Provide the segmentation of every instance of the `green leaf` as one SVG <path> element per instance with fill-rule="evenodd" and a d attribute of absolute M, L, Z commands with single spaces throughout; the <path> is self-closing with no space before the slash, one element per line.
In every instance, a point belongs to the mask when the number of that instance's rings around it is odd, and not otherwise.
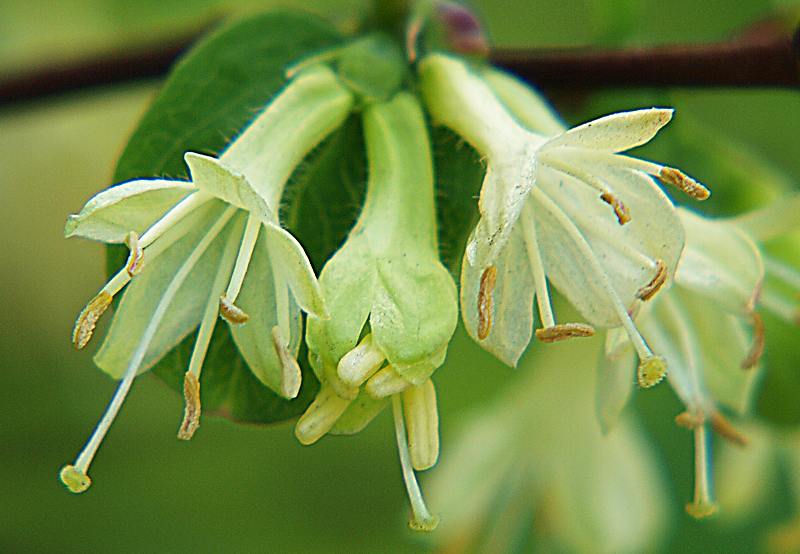
<path fill-rule="evenodd" d="M 341 40 L 339 34 L 325 22 L 310 15 L 279 12 L 258 15 L 229 24 L 205 39 L 180 61 L 131 138 L 117 166 L 114 181 L 120 182 L 143 177 L 187 178 L 183 157 L 186 151 L 217 154 L 226 144 L 283 85 L 285 68 L 300 58 L 337 45 Z M 261 423 L 281 421 L 295 416 L 303 411 L 316 391 L 317 385 L 310 371 L 304 371 L 305 379 L 298 398 L 288 401 L 281 399 L 256 379 L 233 344 L 228 326 L 217 325 L 204 365 L 202 381 L 202 401 L 206 413 L 218 413 L 236 420 Z M 154 366 L 153 371 L 177 391 L 182 391 L 183 374 L 187 367 L 195 337 L 193 332 Z M 335 137 L 320 148 L 321 153 L 308 162 L 307 172 L 312 174 L 316 161 L 325 159 L 325 151 L 337 144 L 337 156 L 350 158 L 350 153 L 343 151 L 341 140 Z M 123 263 L 125 252 L 119 248 L 110 248 L 108 259 L 109 271 L 116 271 Z M 330 169 L 323 166 L 322 172 L 332 181 Z M 336 246 L 327 244 L 329 250 Z"/>

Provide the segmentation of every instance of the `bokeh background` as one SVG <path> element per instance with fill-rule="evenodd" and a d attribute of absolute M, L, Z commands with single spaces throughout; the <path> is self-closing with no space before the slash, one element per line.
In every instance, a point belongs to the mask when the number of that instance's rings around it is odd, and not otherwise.
<path fill-rule="evenodd" d="M 6 481 L 0 496 L 0 551 L 5 552 L 405 552 L 434 550 L 434 544 L 406 530 L 407 509 L 388 412 L 355 437 L 328 437 L 313 447 L 301 447 L 293 437 L 291 423 L 267 427 L 238 426 L 209 416 L 191 444 L 178 442 L 174 435 L 182 414 L 182 400 L 151 376 L 140 378 L 92 468 L 93 488 L 83 496 L 68 495 L 56 478 L 60 466 L 74 457 L 106 405 L 115 384 L 92 366 L 92 348 L 76 353 L 69 340 L 74 317 L 103 281 L 103 251 L 99 245 L 62 239 L 64 219 L 109 182 L 115 160 L 159 85 L 157 81 L 72 93 L 48 100 L 0 107 L 0 473 Z M 642 155 L 667 160 L 710 183 L 716 192 L 708 209 L 723 214 L 763 192 L 760 181 L 747 188 L 712 181 L 730 164 L 747 176 L 751 167 L 768 168 L 767 178 L 796 189 L 800 174 L 797 128 L 800 121 L 800 94 L 790 91 L 642 91 L 558 94 L 557 100 L 571 124 L 616 110 L 667 103 L 678 108 L 674 124 Z M 345 24 L 365 8 L 359 1 L 269 2 L 194 0 L 2 0 L 0 4 L 0 74 L 171 37 L 192 30 L 219 15 L 286 5 L 315 10 Z M 495 44 L 510 46 L 614 45 L 712 41 L 728 37 L 755 21 L 800 4 L 762 0 L 641 0 L 489 1 L 474 1 Z M 749 552 L 762 549 L 764 533 L 798 509 L 786 486 L 778 486 L 767 507 L 743 521 L 691 521 L 681 510 L 691 493 L 691 438 L 671 422 L 682 409 L 667 386 L 636 395 L 631 417 L 638 418 L 668 492 L 663 499 L 668 534 L 653 538 L 651 550 L 677 552 Z M 437 374 L 445 454 L 468 413 L 537 369 L 538 352 L 529 352 L 525 366 L 516 372 L 501 366 L 467 340 L 460 330 L 445 366 Z M 798 422 L 791 408 L 800 403 L 800 370 L 788 371 L 796 338 L 787 332 L 769 344 L 768 359 L 783 367 L 777 385 L 787 400 L 764 408 L 783 426 Z M 722 145 L 715 155 L 700 155 L 692 142 Z M 530 424 L 547 426 L 554 413 Z"/>

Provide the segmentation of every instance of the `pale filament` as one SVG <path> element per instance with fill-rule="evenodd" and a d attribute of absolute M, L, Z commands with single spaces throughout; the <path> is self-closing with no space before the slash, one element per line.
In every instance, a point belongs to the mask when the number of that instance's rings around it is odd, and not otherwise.
<path fill-rule="evenodd" d="M 233 270 L 225 295 L 229 302 L 234 303 L 241 289 L 258 237 L 261 226 L 261 220 L 255 214 L 249 213 L 244 233 Z"/>
<path fill-rule="evenodd" d="M 181 286 L 203 254 L 237 210 L 231 206 L 223 212 L 202 238 L 184 263 L 173 277 L 157 306 L 132 357 L 121 381 L 106 411 L 86 445 L 77 458 L 74 467 L 83 474 L 87 472 L 90 464 L 122 405 L 143 360 L 147 350 L 168 308 Z"/>
<path fill-rule="evenodd" d="M 190 194 L 172 208 L 161 218 L 150 227 L 139 239 L 139 244 L 141 248 L 145 248 L 156 241 L 161 235 L 190 213 L 213 198 L 212 195 L 203 191 L 197 191 Z"/>
<path fill-rule="evenodd" d="M 395 432 L 402 472 L 413 514 L 412 525 L 423 530 L 432 530 L 438 522 L 438 518 L 430 513 L 426 505 L 413 469 L 408 444 L 405 425 L 401 398 L 397 395 L 392 395 L 392 402 L 393 417 L 395 426 Z"/>
<path fill-rule="evenodd" d="M 555 320 L 546 281 L 546 277 L 539 249 L 533 216 L 533 210 L 528 201 L 523 208 L 524 212 L 522 219 L 523 233 L 535 286 L 536 298 L 540 316 L 543 327 L 551 327 L 555 326 Z"/>
<path fill-rule="evenodd" d="M 619 320 L 629 337 L 640 359 L 644 360 L 653 357 L 652 352 L 638 331 L 629 314 L 610 282 L 607 274 L 602 267 L 583 236 L 574 224 L 554 201 L 537 186 L 531 192 L 539 201 L 546 205 L 553 215 L 561 224 L 563 229 L 573 240 L 588 262 L 592 265 L 599 282 L 610 301 Z"/>

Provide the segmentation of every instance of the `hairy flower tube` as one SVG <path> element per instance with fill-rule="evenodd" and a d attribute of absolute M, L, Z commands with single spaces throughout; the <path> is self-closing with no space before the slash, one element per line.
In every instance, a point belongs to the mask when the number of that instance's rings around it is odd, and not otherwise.
<path fill-rule="evenodd" d="M 676 419 L 677 423 L 694 431 L 695 455 L 695 492 L 693 501 L 686 506 L 687 512 L 697 518 L 709 516 L 717 510 L 711 491 L 707 430 L 709 426 L 720 435 L 738 444 L 745 444 L 746 440 L 719 411 L 721 406 L 743 414 L 749 405 L 755 373 L 764 347 L 763 326 L 755 309 L 764 276 L 764 269 L 760 252 L 749 236 L 728 221 L 707 219 L 684 209 L 678 209 L 687 234 L 686 248 L 675 276 L 675 285 L 651 304 L 642 308 L 636 319 L 645 338 L 665 356 L 670 366 L 668 381 L 687 409 Z M 603 426 L 608 428 L 626 401 L 631 387 L 623 382 L 630 379 L 630 355 L 626 356 L 626 339 L 616 330 L 608 335 L 607 354 L 612 360 L 599 380 L 598 409 Z"/>
<path fill-rule="evenodd" d="M 479 203 L 480 219 L 469 240 L 463 260 L 461 279 L 461 311 L 468 332 L 479 344 L 509 365 L 515 365 L 530 341 L 533 327 L 533 304 L 536 299 L 541 325 L 535 336 L 544 343 L 594 334 L 594 326 L 624 328 L 634 345 L 640 359 L 639 382 L 644 388 L 658 384 L 667 369 L 661 357 L 655 356 L 634 325 L 629 312 L 638 300 L 651 300 L 674 273 L 684 242 L 684 233 L 672 204 L 650 177 L 677 186 L 699 200 L 708 197 L 708 191 L 678 170 L 619 154 L 649 141 L 671 119 L 672 110 L 648 109 L 615 114 L 566 130 L 538 95 L 518 81 L 498 71 L 473 68 L 453 57 L 433 53 L 420 62 L 420 84 L 434 121 L 453 129 L 486 158 L 487 168 Z M 580 323 L 557 324 L 551 304 L 548 283 L 560 290 L 590 324 Z"/>
<path fill-rule="evenodd" d="M 422 110 L 415 96 L 401 92 L 389 101 L 371 104 L 364 110 L 363 121 L 369 168 L 366 199 L 359 218 L 343 245 L 324 266 L 319 281 L 330 312 L 330 319 L 309 319 L 306 336 L 311 364 L 321 382 L 320 393 L 296 425 L 295 434 L 303 444 L 312 444 L 328 432 L 349 434 L 361 431 L 391 399 L 402 468 L 413 512 L 412 527 L 430 531 L 437 523 L 425 505 L 413 471 L 433 467 L 439 455 L 437 401 L 430 375 L 443 363 L 448 345 L 457 323 L 457 295 L 454 281 L 439 259 L 431 154 Z"/>
<path fill-rule="evenodd" d="M 184 157 L 192 180 L 139 179 L 114 186 L 91 199 L 80 213 L 69 218 L 65 236 L 78 236 L 112 244 L 125 242 L 131 251 L 127 263 L 86 306 L 74 326 L 73 341 L 79 349 L 89 342 L 97 321 L 115 297 L 127 284 L 106 339 L 94 358 L 99 367 L 121 382 L 106 412 L 74 464 L 63 467 L 60 478 L 72 492 L 84 492 L 89 486 L 88 468 L 138 374 L 148 369 L 192 331 L 199 328 L 184 384 L 186 408 L 178 438 L 189 439 L 200 423 L 200 373 L 217 319 L 221 316 L 229 323 L 235 343 L 255 376 L 278 394 L 289 399 L 297 395 L 302 377 L 296 359 L 302 332 L 300 310 L 317 317 L 328 317 L 317 279 L 299 242 L 280 225 L 278 211 L 285 183 L 306 154 L 346 119 L 354 99 L 329 68 L 318 66 L 304 70 L 260 113 L 217 159 L 188 151 Z"/>

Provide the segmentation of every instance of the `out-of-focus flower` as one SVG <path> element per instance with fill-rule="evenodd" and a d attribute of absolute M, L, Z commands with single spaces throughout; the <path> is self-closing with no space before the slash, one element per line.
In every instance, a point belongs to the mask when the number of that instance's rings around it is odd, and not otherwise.
<path fill-rule="evenodd" d="M 476 341 L 507 364 L 515 365 L 532 337 L 534 296 L 537 303 L 542 327 L 535 332 L 538 339 L 547 342 L 594 334 L 594 327 L 581 323 L 557 324 L 551 307 L 548 282 L 562 292 L 592 326 L 621 327 L 627 332 L 640 358 L 640 382 L 644 387 L 656 384 L 667 370 L 661 358 L 654 355 L 633 324 L 629 311 L 638 301 L 652 298 L 673 276 L 684 242 L 683 231 L 672 204 L 650 177 L 678 187 L 699 200 L 708 197 L 708 190 L 677 170 L 620 154 L 647 142 L 672 118 L 672 110 L 655 108 L 615 114 L 566 130 L 537 94 L 514 79 L 497 71 L 475 69 L 452 57 L 434 53 L 420 62 L 420 83 L 434 122 L 448 126 L 468 141 L 488 162 L 479 203 L 480 219 L 466 247 L 461 276 L 461 306 L 466 328 Z"/>
<path fill-rule="evenodd" d="M 657 460 L 636 422 L 626 419 L 605 437 L 595 423 L 592 408 L 593 387 L 592 361 L 599 354 L 597 339 L 537 352 L 522 362 L 522 372 L 506 392 L 469 418 L 446 452 L 430 484 L 431 502 L 446 515 L 435 538 L 445 552 L 569 551 L 574 552 L 638 552 L 656 549 L 665 531 L 668 500 Z"/>
<path fill-rule="evenodd" d="M 72 338 L 78 349 L 88 344 L 97 321 L 117 294 L 127 285 L 105 341 L 94 358 L 98 366 L 121 382 L 105 414 L 76 462 L 62 469 L 61 479 L 72 492 L 82 492 L 89 487 L 88 467 L 138 374 L 147 370 L 190 333 L 200 327 L 185 379 L 186 412 L 178 437 L 188 440 L 200 424 L 200 373 L 218 315 L 229 321 L 235 342 L 251 370 L 264 383 L 286 399 L 298 395 L 301 372 L 295 358 L 301 338 L 300 309 L 316 317 L 327 317 L 326 308 L 310 263 L 298 241 L 279 224 L 278 210 L 285 183 L 306 154 L 345 120 L 353 104 L 353 96 L 327 67 L 315 66 L 300 73 L 250 124 L 217 159 L 191 152 L 184 155 L 192 181 L 141 179 L 114 186 L 91 199 L 80 213 L 69 218 L 65 236 L 78 236 L 113 244 L 125 242 L 131 250 L 126 266 L 112 277 L 78 317 Z"/>
<path fill-rule="evenodd" d="M 332 317 L 326 320 L 310 319 L 306 335 L 311 364 L 322 384 L 318 396 L 296 425 L 296 435 L 303 444 L 312 444 L 328 432 L 348 434 L 359 432 L 382 410 L 391 397 L 401 462 L 414 514 L 412 527 L 428 530 L 436 526 L 436 518 L 429 513 L 423 501 L 412 470 L 424 470 L 436 464 L 439 448 L 436 396 L 430 376 L 442 364 L 457 321 L 457 295 L 454 281 L 439 259 L 430 146 L 422 110 L 415 97 L 402 92 L 389 101 L 371 104 L 364 110 L 364 129 L 369 165 L 367 196 L 360 216 L 345 243 L 324 266 L 319 280 Z"/>
<path fill-rule="evenodd" d="M 754 380 L 765 347 L 764 326 L 758 310 L 759 304 L 791 321 L 796 313 L 796 300 L 769 287 L 765 289 L 765 266 L 762 253 L 755 241 L 773 237 L 800 225 L 789 214 L 796 212 L 797 197 L 781 200 L 772 206 L 735 219 L 708 219 L 684 209 L 678 210 L 687 235 L 687 243 L 675 277 L 675 285 L 650 304 L 638 307 L 636 321 L 646 340 L 665 356 L 671 369 L 668 377 L 670 384 L 688 409 L 675 420 L 680 424 L 693 430 L 695 437 L 695 497 L 686 510 L 695 517 L 704 517 L 716 512 L 709 473 L 707 430 L 709 426 L 720 435 L 739 445 L 748 443 L 745 435 L 736 430 L 720 412 L 722 406 L 740 415 L 746 413 L 750 405 Z M 631 359 L 626 337 L 615 329 L 608 334 L 607 354 L 611 360 L 603 366 L 598 384 L 597 408 L 600 423 L 608 430 L 626 402 L 631 390 Z M 798 271 L 771 258 L 766 274 L 791 285 L 800 281 Z"/>

